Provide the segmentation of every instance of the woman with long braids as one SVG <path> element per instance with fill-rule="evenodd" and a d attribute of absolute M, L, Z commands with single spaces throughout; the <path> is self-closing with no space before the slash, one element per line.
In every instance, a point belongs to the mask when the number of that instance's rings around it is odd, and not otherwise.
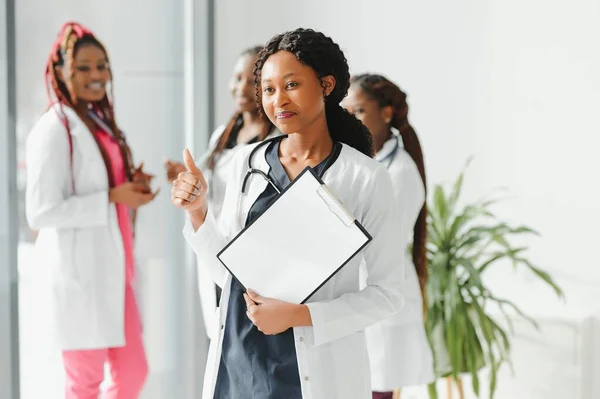
<path fill-rule="evenodd" d="M 230 81 L 230 91 L 235 103 L 235 111 L 228 123 L 217 128 L 213 133 L 209 141 L 208 150 L 197 162 L 204 171 L 209 188 L 208 197 L 214 215 L 218 217 L 224 199 L 227 181 L 235 152 L 244 146 L 262 141 L 267 138 L 281 134 L 267 118 L 261 115 L 254 94 L 254 64 L 262 46 L 253 46 L 243 51 L 239 56 L 234 66 L 233 74 Z M 202 264 L 198 262 L 198 284 L 206 333 L 209 338 L 213 338 L 217 327 L 216 310 L 220 297 L 221 290 L 213 281 L 208 271 Z M 186 171 L 184 164 L 168 159 L 165 165 L 168 179 L 172 183 L 180 173 Z"/>
<path fill-rule="evenodd" d="M 366 334 L 370 359 L 374 399 L 391 399 L 394 390 L 403 387 L 431 383 L 434 379 L 433 358 L 424 327 L 423 312 L 423 296 L 427 274 L 426 241 L 427 228 L 426 221 L 427 210 L 425 202 L 426 182 L 423 155 L 419 140 L 408 120 L 407 96 L 398 86 L 381 75 L 363 74 L 352 77 L 348 96 L 343 103 L 344 107 L 362 121 L 372 134 L 376 160 L 383 164 L 391 175 L 394 188 L 394 197 L 400 209 L 400 222 L 403 240 L 401 244 L 406 253 L 405 268 L 406 279 L 404 291 L 405 307 L 391 318 L 366 329 Z M 408 248 L 412 241 L 412 254 Z"/>
<path fill-rule="evenodd" d="M 187 150 L 183 153 L 186 169 L 175 181 L 172 190 L 172 203 L 188 211 L 184 235 L 200 260 L 210 268 L 214 281 L 223 288 L 220 308 L 218 336 L 212 340 L 205 381 L 203 398 L 318 399 L 330 398 L 363 399 L 371 396 L 369 365 L 364 329 L 393 315 L 402 308 L 403 254 L 397 243 L 401 240 L 396 203 L 388 200 L 393 196 L 393 185 L 385 166 L 372 159 L 373 149 L 371 135 L 363 124 L 340 106 L 350 84 L 347 61 L 339 46 L 324 34 L 308 29 L 298 29 L 274 36 L 259 54 L 255 67 L 256 91 L 263 112 L 284 135 L 242 148 L 235 156 L 219 220 L 215 219 L 207 195 L 206 179 Z M 217 258 L 217 253 L 246 226 L 252 223 L 307 166 L 311 167 L 373 237 L 372 241 L 302 305 L 263 296 L 249 287 L 246 291 Z M 360 289 L 362 261 L 367 269 L 366 287 Z M 244 178 L 251 167 L 254 172 L 250 178 Z M 282 269 L 287 266 L 282 258 Z"/>
<path fill-rule="evenodd" d="M 30 227 L 39 230 L 36 246 L 42 263 L 51 270 L 51 278 L 53 322 L 66 373 L 66 399 L 94 399 L 98 397 L 106 361 L 110 366 L 112 381 L 105 398 L 137 399 L 148 373 L 139 313 L 132 285 L 135 267 L 133 249 L 133 215 L 135 210 L 153 200 L 156 194 L 150 191 L 150 177 L 139 168 L 134 169 L 130 149 L 116 121 L 110 91 L 112 76 L 108 55 L 104 46 L 87 28 L 75 22 L 68 22 L 62 26 L 50 53 L 45 73 L 50 106 L 36 124 L 27 139 L 27 173 L 26 212 Z"/>

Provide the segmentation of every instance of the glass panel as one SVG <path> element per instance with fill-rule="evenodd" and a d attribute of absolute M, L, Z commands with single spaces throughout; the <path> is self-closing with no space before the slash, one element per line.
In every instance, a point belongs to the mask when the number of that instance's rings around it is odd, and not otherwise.
<path fill-rule="evenodd" d="M 0 0 L 0 186 L 0 370 L 0 397 L 19 399 L 18 317 L 17 250 L 18 234 L 17 197 L 15 187 L 15 82 L 14 9 L 14 0 Z"/>

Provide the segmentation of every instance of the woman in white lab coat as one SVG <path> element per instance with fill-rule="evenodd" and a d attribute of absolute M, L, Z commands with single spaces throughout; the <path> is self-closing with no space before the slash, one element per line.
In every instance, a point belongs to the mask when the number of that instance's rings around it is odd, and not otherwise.
<path fill-rule="evenodd" d="M 401 308 L 404 271 L 400 266 L 404 258 L 397 244 L 401 238 L 396 203 L 388 200 L 393 194 L 393 186 L 385 166 L 373 160 L 371 135 L 365 127 L 339 105 L 349 86 L 349 71 L 343 52 L 329 37 L 309 29 L 298 29 L 275 36 L 258 56 L 256 75 L 262 110 L 285 135 L 240 150 L 236 155 L 219 220 L 215 219 L 206 196 L 206 180 L 186 150 L 186 171 L 178 177 L 172 190 L 172 203 L 187 210 L 188 220 L 183 234 L 196 253 L 210 268 L 215 282 L 223 287 L 219 325 L 211 345 L 205 378 L 203 398 L 320 399 L 325 398 L 368 399 L 371 395 L 369 364 L 364 331 L 366 327 L 389 317 Z M 306 166 L 311 166 L 340 200 L 373 237 L 372 241 L 311 297 L 304 306 L 262 296 L 242 286 L 220 263 L 216 255 L 243 227 L 253 222 L 277 197 L 277 191 L 285 188 Z M 360 265 L 364 260 L 367 270 L 366 287 L 360 290 Z"/>
<path fill-rule="evenodd" d="M 197 161 L 204 172 L 205 179 L 210 188 L 208 192 L 208 200 L 214 215 L 218 217 L 224 198 L 227 181 L 235 152 L 246 145 L 254 143 L 281 134 L 268 119 L 260 116 L 255 98 L 254 87 L 254 65 L 257 56 L 262 47 L 254 46 L 243 51 L 238 58 L 230 82 L 230 89 L 236 105 L 235 113 L 227 124 L 218 127 L 213 133 L 210 138 L 207 152 Z M 211 278 L 209 272 L 202 264 L 198 262 L 198 283 L 205 327 L 208 337 L 212 339 L 217 323 L 216 310 L 221 291 Z M 169 159 L 166 163 L 167 178 L 171 182 L 176 179 L 178 174 L 186 170 L 183 164 Z"/>
<path fill-rule="evenodd" d="M 426 215 L 425 194 L 426 184 L 423 157 L 418 137 L 408 121 L 408 106 L 405 93 L 396 85 L 381 75 L 363 74 L 352 78 L 348 96 L 344 101 L 344 107 L 364 123 L 372 134 L 376 153 L 375 159 L 384 165 L 390 174 L 394 185 L 394 197 L 400 207 L 400 222 L 406 258 L 405 264 L 414 266 L 405 268 L 406 279 L 404 293 L 406 303 L 403 309 L 391 318 L 368 328 L 366 333 L 371 365 L 374 399 L 391 399 L 394 390 L 402 387 L 429 383 L 434 381 L 433 358 L 424 327 L 422 293 L 425 285 L 427 272 L 426 243 Z M 412 254 L 408 247 L 412 241 Z"/>
<path fill-rule="evenodd" d="M 147 376 L 147 366 L 142 336 L 139 314 L 132 287 L 134 272 L 132 210 L 150 202 L 156 196 L 150 191 L 148 174 L 133 169 L 129 147 L 115 121 L 112 103 L 107 91 L 112 75 L 106 50 L 94 35 L 83 26 L 70 22 L 62 27 L 51 51 L 45 74 L 51 105 L 32 130 L 27 139 L 27 170 L 26 213 L 30 226 L 39 231 L 36 247 L 39 262 L 51 272 L 48 287 L 51 292 L 52 319 L 58 345 L 62 352 L 66 376 L 66 398 L 97 398 L 104 375 L 104 363 L 109 362 L 113 381 L 105 398 L 137 398 Z"/>

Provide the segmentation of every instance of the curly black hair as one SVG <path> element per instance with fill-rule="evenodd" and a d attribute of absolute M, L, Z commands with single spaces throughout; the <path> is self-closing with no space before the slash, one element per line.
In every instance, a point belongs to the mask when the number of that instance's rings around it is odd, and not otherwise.
<path fill-rule="evenodd" d="M 261 72 L 264 64 L 270 56 L 280 51 L 287 51 L 293 54 L 299 61 L 313 69 L 319 78 L 327 76 L 334 76 L 336 83 L 334 89 L 325 99 L 325 109 L 328 129 L 333 140 L 344 143 L 370 157 L 373 157 L 373 143 L 371 134 L 368 130 L 358 119 L 341 107 L 340 103 L 347 94 L 350 83 L 350 76 L 347 61 L 340 47 L 329 37 L 320 32 L 309 29 L 300 28 L 295 30 L 276 35 L 264 47 L 262 51 L 258 54 L 254 72 L 255 76 L 256 96 L 260 112 L 262 112 L 262 105 L 260 99 L 260 88 Z"/>

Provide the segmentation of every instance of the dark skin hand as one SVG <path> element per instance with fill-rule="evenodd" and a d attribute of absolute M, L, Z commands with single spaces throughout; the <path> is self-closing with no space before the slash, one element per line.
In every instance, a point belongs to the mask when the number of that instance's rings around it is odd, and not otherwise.
<path fill-rule="evenodd" d="M 142 161 L 139 166 L 135 169 L 132 175 L 132 181 L 135 183 L 140 183 L 143 187 L 142 192 L 147 193 L 152 193 L 151 186 L 151 182 L 155 177 L 155 175 L 144 172 L 143 169 L 144 164 Z"/>

